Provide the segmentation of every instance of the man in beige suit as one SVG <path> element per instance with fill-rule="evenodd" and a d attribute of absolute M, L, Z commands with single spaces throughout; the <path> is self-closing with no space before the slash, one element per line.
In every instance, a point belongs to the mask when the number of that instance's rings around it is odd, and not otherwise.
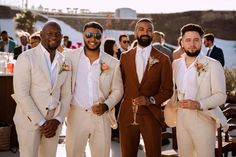
<path fill-rule="evenodd" d="M 13 80 L 14 82 L 14 93 L 13 97 L 17 103 L 16 110 L 14 117 L 19 143 L 20 156 L 25 157 L 55 157 L 59 135 L 61 130 L 61 126 L 68 111 L 72 95 L 71 94 L 71 79 L 70 62 L 61 54 L 56 49 L 60 44 L 62 36 L 60 27 L 57 23 L 50 21 L 45 24 L 40 34 L 42 39 L 41 44 L 34 48 L 23 53 L 19 56 L 15 67 Z"/>
<path fill-rule="evenodd" d="M 214 157 L 215 155 L 214 151 L 216 138 L 215 137 L 216 128 L 222 125 L 224 129 L 227 129 L 227 124 L 226 119 L 218 106 L 222 105 L 226 99 L 226 92 L 224 71 L 220 63 L 215 60 L 205 56 L 201 53 L 202 37 L 204 33 L 200 25 L 192 24 L 187 24 L 181 28 L 182 46 L 185 52 L 183 56 L 173 62 L 173 69 L 174 81 L 176 85 L 179 102 L 178 104 L 179 108 L 177 112 L 177 133 L 178 149 L 180 157 Z"/>
<path fill-rule="evenodd" d="M 111 126 L 116 127 L 116 123 L 113 107 L 121 100 L 123 93 L 123 87 L 120 69 L 120 64 L 118 60 L 100 50 L 100 46 L 102 37 L 103 29 L 99 23 L 95 22 L 90 22 L 86 24 L 85 23 L 83 35 L 85 45 L 84 48 L 78 49 L 67 55 L 71 58 L 73 71 L 72 74 L 72 87 L 73 97 L 67 120 L 67 130 L 66 145 L 67 157 L 83 157 L 85 149 L 88 140 L 88 138 L 92 157 L 109 157 L 110 146 L 111 142 Z"/>

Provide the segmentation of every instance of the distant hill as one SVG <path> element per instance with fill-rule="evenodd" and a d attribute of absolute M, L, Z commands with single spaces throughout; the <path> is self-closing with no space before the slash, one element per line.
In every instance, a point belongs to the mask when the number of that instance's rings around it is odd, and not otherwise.
<path fill-rule="evenodd" d="M 193 11 L 177 13 L 165 14 L 138 14 L 138 18 L 147 17 L 152 19 L 156 30 L 161 31 L 165 33 L 167 42 L 176 45 L 177 43 L 176 41 L 179 35 L 180 28 L 184 25 L 188 23 L 195 23 L 200 25 L 204 28 L 206 33 L 214 33 L 216 37 L 221 39 L 228 40 L 236 40 L 236 11 L 215 11 L 210 10 L 206 11 Z M 124 30 L 129 30 L 133 31 L 135 24 L 137 20 L 132 20 L 114 19 L 107 15 L 108 18 L 104 18 L 90 17 L 89 18 L 85 17 L 80 18 L 80 17 L 73 15 L 61 16 L 49 15 L 47 14 L 48 17 L 56 18 L 65 22 L 78 31 L 82 31 L 83 25 L 87 22 L 93 20 L 99 22 L 103 25 L 105 29 Z M 13 18 L 17 12 L 20 12 L 20 10 L 14 9 L 4 6 L 0 6 L 0 18 L 2 19 L 9 18 Z M 45 16 L 36 13 L 38 19 L 42 21 L 46 21 Z"/>

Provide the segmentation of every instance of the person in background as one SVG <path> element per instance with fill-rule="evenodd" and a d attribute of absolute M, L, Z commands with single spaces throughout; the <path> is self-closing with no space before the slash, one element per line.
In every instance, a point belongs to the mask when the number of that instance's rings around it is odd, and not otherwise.
<path fill-rule="evenodd" d="M 120 138 L 122 157 L 135 157 L 137 156 L 140 139 L 140 134 L 142 135 L 144 142 L 147 157 L 161 157 L 161 143 L 162 139 L 161 136 L 163 121 L 163 115 L 161 109 L 161 104 L 170 98 L 173 92 L 172 73 L 171 63 L 169 57 L 153 47 L 152 44 L 152 40 L 154 28 L 152 21 L 146 18 L 142 18 L 136 23 L 135 30 L 135 35 L 138 42 L 137 47 L 134 48 L 126 52 L 122 53 L 121 60 L 121 70 L 125 92 L 124 93 L 124 97 L 121 104 L 118 120 L 120 129 Z M 137 111 L 136 117 L 138 125 L 133 125 L 134 117 L 133 113 Z"/>
<path fill-rule="evenodd" d="M 128 50 L 129 46 L 129 40 L 128 35 L 124 34 L 121 34 L 119 37 L 119 42 L 120 46 L 119 50 L 120 48 L 121 53 Z"/>
<path fill-rule="evenodd" d="M 17 59 L 19 55 L 23 52 L 28 50 L 31 49 L 31 45 L 29 43 L 29 34 L 26 32 L 22 32 L 20 35 L 20 39 L 21 45 L 19 46 L 14 49 L 14 59 Z"/>
<path fill-rule="evenodd" d="M 181 43 L 182 39 L 181 35 L 178 39 L 178 45 L 177 50 L 176 48 L 173 52 L 173 60 L 175 60 L 181 57 L 183 53 L 184 54 L 185 53 L 183 48 L 182 47 Z"/>
<path fill-rule="evenodd" d="M 73 43 L 69 40 L 69 36 L 65 35 L 63 37 L 63 41 L 62 48 L 70 48 L 72 44 Z"/>
<path fill-rule="evenodd" d="M 179 101 L 177 105 L 178 106 L 176 127 L 177 131 L 178 152 L 180 157 L 215 157 L 216 128 L 222 126 L 223 130 L 227 130 L 227 121 L 219 107 L 221 105 L 225 103 L 227 95 L 226 94 L 226 88 L 224 70 L 219 62 L 202 54 L 201 50 L 202 42 L 202 37 L 204 33 L 202 27 L 196 24 L 190 24 L 185 25 L 181 28 L 182 46 L 185 52 L 180 59 L 174 60 L 173 65 L 173 76 Z"/>
<path fill-rule="evenodd" d="M 16 46 L 15 42 L 9 38 L 7 31 L 2 31 L 1 34 L 0 47 L 0 51 L 4 52 L 8 52 L 13 53 Z"/>
<path fill-rule="evenodd" d="M 174 50 L 174 48 L 166 44 L 166 36 L 163 32 L 159 32 L 161 36 L 161 45 L 162 45 L 167 48 L 171 50 L 172 54 Z"/>
<path fill-rule="evenodd" d="M 104 52 L 105 52 L 114 57 L 117 59 L 118 59 L 121 57 L 117 55 L 118 51 L 118 47 L 115 40 L 113 39 L 106 39 L 104 43 Z"/>
<path fill-rule="evenodd" d="M 30 44 L 32 48 L 36 47 L 41 41 L 40 32 L 37 32 L 33 33 L 30 37 Z"/>
<path fill-rule="evenodd" d="M 152 41 L 153 47 L 159 50 L 165 54 L 169 57 L 171 61 L 173 60 L 172 51 L 168 48 L 162 44 L 161 45 L 162 41 L 162 38 L 163 34 L 161 32 L 155 31 L 153 33 L 153 39 Z"/>
<path fill-rule="evenodd" d="M 89 143 L 92 157 L 109 157 L 110 153 L 111 139 L 111 127 L 114 128 L 118 125 L 115 118 L 115 113 L 113 109 L 123 96 L 123 87 L 120 69 L 120 62 L 116 59 L 103 51 L 100 48 L 103 32 L 103 27 L 98 23 L 93 21 L 85 24 L 83 30 L 84 47 L 69 51 L 64 54 L 70 58 L 73 64 L 72 87 L 73 97 L 67 119 L 66 144 L 66 149 L 67 157 L 80 157 L 84 156 L 85 149 L 87 142 Z"/>
<path fill-rule="evenodd" d="M 206 48 L 207 46 L 208 50 L 206 55 L 212 58 L 218 60 L 221 64 L 223 68 L 225 64 L 224 55 L 222 49 L 218 47 L 214 44 L 214 34 L 210 33 L 206 34 L 204 36 L 204 44 Z"/>
<path fill-rule="evenodd" d="M 14 92 L 12 96 L 17 103 L 14 118 L 18 139 L 20 156 L 23 157 L 56 157 L 56 153 L 59 137 L 64 119 L 67 114 L 72 96 L 71 91 L 71 64 L 69 60 L 59 53 L 56 49 L 60 45 L 62 37 L 61 28 L 55 21 L 48 21 L 43 27 L 42 31 L 40 33 L 42 41 L 38 46 L 23 53 L 18 58 L 15 66 L 13 78 Z"/>

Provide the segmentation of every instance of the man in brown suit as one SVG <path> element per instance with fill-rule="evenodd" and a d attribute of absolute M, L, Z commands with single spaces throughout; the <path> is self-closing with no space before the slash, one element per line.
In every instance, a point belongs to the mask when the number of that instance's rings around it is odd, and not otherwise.
<path fill-rule="evenodd" d="M 147 157 L 161 157 L 161 125 L 163 121 L 163 118 L 161 110 L 161 104 L 172 96 L 173 91 L 172 72 L 171 63 L 169 57 L 151 46 L 154 27 L 152 21 L 146 18 L 142 18 L 136 23 L 135 30 L 135 35 L 138 41 L 138 46 L 123 54 L 121 58 L 121 69 L 125 91 L 124 95 L 124 99 L 121 105 L 119 118 L 120 128 L 120 134 L 122 157 L 133 157 L 137 156 L 139 143 L 141 134 L 144 140 Z M 132 104 L 138 105 L 137 120 L 138 125 L 131 125 L 134 119 L 133 117 Z"/>

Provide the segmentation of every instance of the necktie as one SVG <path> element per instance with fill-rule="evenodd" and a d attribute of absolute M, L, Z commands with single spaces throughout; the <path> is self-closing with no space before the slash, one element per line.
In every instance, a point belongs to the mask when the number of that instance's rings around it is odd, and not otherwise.
<path fill-rule="evenodd" d="M 207 52 L 207 56 L 210 56 L 211 49 L 210 48 Z"/>
<path fill-rule="evenodd" d="M 136 57 L 137 57 L 136 60 L 137 61 L 136 63 L 136 67 L 138 78 L 140 84 L 143 77 L 144 69 L 144 60 L 142 52 L 143 54 L 142 50 L 141 52 L 137 52 Z"/>
<path fill-rule="evenodd" d="M 25 46 L 24 45 L 24 50 L 22 51 L 26 51 L 27 47 Z"/>

